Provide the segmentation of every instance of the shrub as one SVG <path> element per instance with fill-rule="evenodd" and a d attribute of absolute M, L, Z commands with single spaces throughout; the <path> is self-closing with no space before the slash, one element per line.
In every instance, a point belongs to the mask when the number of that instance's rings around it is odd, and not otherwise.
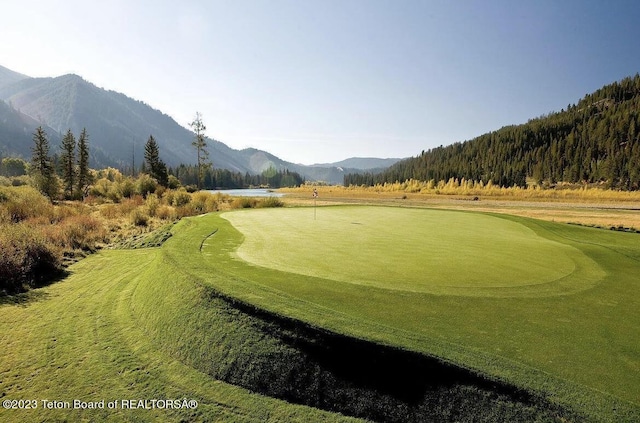
<path fill-rule="evenodd" d="M 136 192 L 144 198 L 146 198 L 149 193 L 154 193 L 157 187 L 157 182 L 147 174 L 141 174 L 138 178 L 136 185 Z"/>
<path fill-rule="evenodd" d="M 168 178 L 168 188 L 171 189 L 176 189 L 180 187 L 181 186 L 180 182 L 177 177 L 173 175 L 169 175 Z"/>
<path fill-rule="evenodd" d="M 163 202 L 168 205 L 173 205 L 174 203 L 175 191 L 171 190 L 167 190 L 169 191 L 166 191 L 163 197 Z"/>
<path fill-rule="evenodd" d="M 74 249 L 93 250 L 96 243 L 104 239 L 105 233 L 102 223 L 93 217 L 86 215 L 78 215 L 67 219 L 60 225 L 64 236 L 62 246 Z"/>
<path fill-rule="evenodd" d="M 11 180 L 11 185 L 15 187 L 20 186 L 24 186 L 29 185 L 31 180 L 30 176 L 26 175 L 22 175 L 24 176 L 13 177 Z"/>
<path fill-rule="evenodd" d="M 176 211 L 173 207 L 167 206 L 160 206 L 157 211 L 156 214 L 157 217 L 163 220 L 173 220 L 177 219 L 177 215 Z"/>
<path fill-rule="evenodd" d="M 123 197 L 127 198 L 131 198 L 135 193 L 135 186 L 134 181 L 130 178 L 125 178 L 119 185 L 120 192 L 121 192 Z"/>
<path fill-rule="evenodd" d="M 148 213 L 148 215 L 152 217 L 156 215 L 157 210 L 160 204 L 160 200 L 159 200 L 157 195 L 155 194 L 149 194 L 146 199 L 145 203 Z"/>
<path fill-rule="evenodd" d="M 61 270 L 61 264 L 59 254 L 56 248 L 45 240 L 35 229 L 26 224 L 4 224 L 0 228 L 0 291 L 11 294 L 23 291 L 49 279 Z"/>
<path fill-rule="evenodd" d="M 53 206 L 48 199 L 33 187 L 23 186 L 25 187 L 0 187 L 0 203 L 7 210 L 6 212 L 12 222 L 20 222 L 33 217 L 41 217 L 52 218 L 54 211 Z"/>
<path fill-rule="evenodd" d="M 255 198 L 245 197 L 236 197 L 238 198 L 234 198 L 230 205 L 232 209 L 251 208 L 256 207 L 257 201 Z"/>
<path fill-rule="evenodd" d="M 191 195 L 187 192 L 183 190 L 178 190 L 173 196 L 173 201 L 172 205 L 179 207 L 183 206 L 191 202 Z"/>
<path fill-rule="evenodd" d="M 130 217 L 132 223 L 136 226 L 144 226 L 144 227 L 148 226 L 149 216 L 139 209 L 136 209 L 131 212 Z"/>
<path fill-rule="evenodd" d="M 284 204 L 281 200 L 276 197 L 271 196 L 261 200 L 261 201 L 256 204 L 256 207 L 261 208 L 271 208 L 282 207 L 285 205 Z"/>
<path fill-rule="evenodd" d="M 201 191 L 192 195 L 192 199 L 191 204 L 193 205 L 195 214 L 199 214 L 216 211 L 218 210 L 218 197 L 208 192 Z"/>
<path fill-rule="evenodd" d="M 156 188 L 155 193 L 158 197 L 158 198 L 162 198 L 167 190 L 167 188 L 163 186 L 158 184 Z"/>
<path fill-rule="evenodd" d="M 109 219 L 114 219 L 117 217 L 121 215 L 119 208 L 117 206 L 112 204 L 108 204 L 100 208 L 100 213 L 104 218 Z"/>
<path fill-rule="evenodd" d="M 95 196 L 105 198 L 107 198 L 110 188 L 113 183 L 106 178 L 102 178 L 97 180 L 91 188 L 89 194 Z"/>

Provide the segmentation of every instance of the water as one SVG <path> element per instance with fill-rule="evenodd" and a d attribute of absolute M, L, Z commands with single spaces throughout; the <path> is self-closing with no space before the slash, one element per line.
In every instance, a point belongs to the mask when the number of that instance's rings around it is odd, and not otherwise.
<path fill-rule="evenodd" d="M 226 190 L 206 190 L 213 194 L 219 193 L 231 196 L 250 197 L 283 197 L 284 194 L 280 193 L 274 192 L 268 189 L 230 189 Z"/>

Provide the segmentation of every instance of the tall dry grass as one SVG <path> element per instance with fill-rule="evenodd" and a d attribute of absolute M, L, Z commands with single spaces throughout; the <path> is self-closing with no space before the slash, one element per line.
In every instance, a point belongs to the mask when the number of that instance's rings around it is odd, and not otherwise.
<path fill-rule="evenodd" d="M 315 187 L 321 194 L 330 192 L 334 195 L 340 195 L 392 193 L 421 194 L 427 196 L 457 196 L 503 198 L 514 200 L 547 200 L 603 202 L 607 201 L 640 202 L 640 192 L 613 190 L 597 184 L 584 185 L 570 184 L 558 184 L 551 188 L 546 188 L 535 185 L 531 185 L 526 188 L 518 187 L 502 187 L 494 185 L 490 182 L 486 184 L 480 181 L 451 178 L 447 181 L 420 181 L 411 179 L 401 182 L 379 184 L 372 186 L 332 186 L 328 187 L 322 186 L 303 185 L 296 188 L 284 188 L 279 190 L 283 192 L 311 194 Z"/>
<path fill-rule="evenodd" d="M 226 195 L 203 192 L 189 193 L 184 189 L 170 190 L 153 185 L 153 180 L 146 178 L 135 180 L 122 176 L 116 169 L 108 169 L 99 174 L 89 196 L 83 201 L 60 202 L 54 205 L 34 188 L 28 186 L 12 187 L 0 186 L 0 255 L 0 292 L 11 293 L 19 291 L 47 278 L 46 273 L 98 249 L 151 231 L 160 226 L 184 217 L 222 210 L 247 207 L 282 207 L 280 200 L 234 199 Z"/>

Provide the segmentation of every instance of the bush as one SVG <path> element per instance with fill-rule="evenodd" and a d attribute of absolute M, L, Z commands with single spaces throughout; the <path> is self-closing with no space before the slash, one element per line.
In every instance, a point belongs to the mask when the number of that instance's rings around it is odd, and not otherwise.
<path fill-rule="evenodd" d="M 132 223 L 136 226 L 141 226 L 145 227 L 148 226 L 149 216 L 139 209 L 136 209 L 131 212 L 130 217 Z"/>
<path fill-rule="evenodd" d="M 51 277 L 60 272 L 61 268 L 60 256 L 55 246 L 49 243 L 33 228 L 25 224 L 14 224 L 0 225 L 0 290 L 6 294 L 11 294 L 23 291 L 38 284 L 51 279 Z"/>
<path fill-rule="evenodd" d="M 191 195 L 187 192 L 182 190 L 178 190 L 173 196 L 173 200 L 172 205 L 179 207 L 183 206 L 191 202 Z"/>
<path fill-rule="evenodd" d="M 50 219 L 53 217 L 54 209 L 49 200 L 33 187 L 23 186 L 25 187 L 0 187 L 0 204 L 4 207 L 11 221 L 17 223 L 33 217 L 44 217 Z"/>
<path fill-rule="evenodd" d="M 218 210 L 218 197 L 208 192 L 201 191 L 192 195 L 192 199 L 191 203 L 193 206 L 195 214 L 199 214 L 211 212 Z"/>
<path fill-rule="evenodd" d="M 167 206 L 160 206 L 157 211 L 156 214 L 157 217 L 163 220 L 173 220 L 177 219 L 177 215 L 176 211 L 173 207 Z"/>
<path fill-rule="evenodd" d="M 148 213 L 150 217 L 156 216 L 156 213 L 158 208 L 160 204 L 160 200 L 159 200 L 157 195 L 155 194 L 149 194 L 146 199 L 145 203 Z"/>
<path fill-rule="evenodd" d="M 58 245 L 72 249 L 93 250 L 97 242 L 103 240 L 105 236 L 105 231 L 99 220 L 87 215 L 78 215 L 66 219 L 58 225 L 51 227 L 57 230 L 57 239 L 51 239 Z"/>
<path fill-rule="evenodd" d="M 176 189 L 180 187 L 181 186 L 180 182 L 177 177 L 173 175 L 169 175 L 168 178 L 168 188 L 171 189 Z"/>
<path fill-rule="evenodd" d="M 284 204 L 279 198 L 271 196 L 273 197 L 268 197 L 260 201 L 256 206 L 256 207 L 261 208 L 273 208 L 282 207 L 285 205 Z"/>
<path fill-rule="evenodd" d="M 149 193 L 154 193 L 157 187 L 157 182 L 147 174 L 141 174 L 138 178 L 136 185 L 136 192 L 144 198 L 146 198 Z"/>
<path fill-rule="evenodd" d="M 246 197 L 238 197 L 234 199 L 233 200 L 230 205 L 232 209 L 251 208 L 256 207 L 258 201 L 254 198 Z"/>
<path fill-rule="evenodd" d="M 105 178 L 102 178 L 97 180 L 90 190 L 90 195 L 98 197 L 107 198 L 110 188 L 113 183 L 109 180 Z"/>
<path fill-rule="evenodd" d="M 171 190 L 167 190 L 169 191 L 166 191 L 163 197 L 163 202 L 168 205 L 170 206 L 174 204 L 175 191 Z"/>
<path fill-rule="evenodd" d="M 131 198 L 135 193 L 135 186 L 134 181 L 130 178 L 125 178 L 119 185 L 120 192 L 121 192 L 123 197 L 127 198 Z"/>

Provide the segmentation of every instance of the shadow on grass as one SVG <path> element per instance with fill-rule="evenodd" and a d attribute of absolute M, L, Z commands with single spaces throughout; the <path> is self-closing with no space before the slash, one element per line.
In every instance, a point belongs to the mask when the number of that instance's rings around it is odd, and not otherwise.
<path fill-rule="evenodd" d="M 552 403 L 543 397 L 426 355 L 332 333 L 255 307 L 228 297 L 221 297 L 217 292 L 209 290 L 210 300 L 227 306 L 229 315 L 234 314 L 233 309 L 249 317 L 250 324 L 271 343 L 260 340 L 264 345 L 252 346 L 237 354 L 234 364 L 215 376 L 262 394 L 301 404 L 375 421 L 392 422 L 468 422 L 514 422 L 578 420 L 583 421 L 581 417 Z"/>
<path fill-rule="evenodd" d="M 63 280 L 69 276 L 70 272 L 66 270 L 59 270 L 36 283 L 34 283 L 28 286 L 23 286 L 10 292 L 0 291 L 0 305 L 19 305 L 25 307 L 31 303 L 47 299 L 50 295 L 46 292 L 40 289 Z"/>

